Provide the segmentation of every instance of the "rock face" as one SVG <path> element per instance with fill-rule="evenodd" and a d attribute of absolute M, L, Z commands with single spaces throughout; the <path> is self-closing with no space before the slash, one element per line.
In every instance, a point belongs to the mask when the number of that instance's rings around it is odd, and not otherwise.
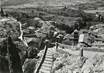
<path fill-rule="evenodd" d="M 94 73 L 98 72 L 99 73 L 103 73 L 104 71 L 104 55 L 99 55 L 97 54 L 93 57 L 89 58 L 83 57 L 78 56 L 80 55 L 76 55 L 64 52 L 63 54 L 61 50 L 61 52 L 59 51 L 58 50 L 54 56 L 54 58 L 56 58 L 56 60 L 54 62 L 53 68 L 55 73 L 78 73 L 76 72 L 81 73 Z"/>

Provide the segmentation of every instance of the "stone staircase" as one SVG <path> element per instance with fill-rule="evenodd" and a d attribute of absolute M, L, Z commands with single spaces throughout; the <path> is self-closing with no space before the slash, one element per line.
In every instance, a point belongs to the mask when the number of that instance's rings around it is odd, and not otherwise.
<path fill-rule="evenodd" d="M 51 73 L 52 68 L 53 64 L 53 55 L 55 51 L 55 48 L 48 48 L 47 51 L 44 62 L 43 63 L 39 71 L 39 73 Z"/>

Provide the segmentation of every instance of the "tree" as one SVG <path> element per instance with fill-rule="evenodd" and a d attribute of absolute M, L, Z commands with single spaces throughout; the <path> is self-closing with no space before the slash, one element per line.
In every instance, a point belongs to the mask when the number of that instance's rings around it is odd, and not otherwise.
<path fill-rule="evenodd" d="M 2 7 L 1 10 L 1 16 L 4 16 L 4 12 Z"/>
<path fill-rule="evenodd" d="M 8 55 L 9 67 L 10 73 L 23 73 L 22 70 L 21 62 L 19 54 L 19 50 L 20 51 L 13 42 L 10 36 L 7 38 L 7 51 Z"/>

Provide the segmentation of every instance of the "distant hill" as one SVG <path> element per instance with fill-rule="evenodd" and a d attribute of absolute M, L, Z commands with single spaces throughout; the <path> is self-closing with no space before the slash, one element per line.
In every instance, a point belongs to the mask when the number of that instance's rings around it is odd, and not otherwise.
<path fill-rule="evenodd" d="M 41 5 L 46 6 L 44 5 L 49 6 L 55 6 L 59 5 L 57 6 L 67 5 L 71 5 L 72 3 L 72 5 L 76 4 L 85 3 L 89 1 L 90 0 L 1 0 L 1 5 L 4 6 L 9 6 L 22 5 L 26 5 L 30 6 L 28 5 L 32 6 L 30 5 L 35 6 L 43 6 Z"/>
<path fill-rule="evenodd" d="M 1 5 L 3 6 L 7 6 L 16 5 L 28 3 L 32 2 L 32 0 L 1 0 Z"/>
<path fill-rule="evenodd" d="M 90 10 L 103 9 L 104 7 L 104 0 L 90 0 L 90 2 L 89 3 L 79 4 L 76 6 L 81 8 L 80 9 L 86 10 Z"/>
<path fill-rule="evenodd" d="M 0 6 L 14 8 L 18 8 L 22 7 L 23 8 L 30 7 L 45 6 L 69 6 L 70 7 L 74 5 L 76 8 L 80 8 L 85 10 L 88 9 L 97 9 L 99 7 L 104 7 L 104 0 L 0 0 L 0 4 L 1 2 Z"/>

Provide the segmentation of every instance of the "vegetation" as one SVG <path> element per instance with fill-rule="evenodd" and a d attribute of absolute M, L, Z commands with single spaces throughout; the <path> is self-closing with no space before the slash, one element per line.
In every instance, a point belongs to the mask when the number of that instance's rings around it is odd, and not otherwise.
<path fill-rule="evenodd" d="M 88 28 L 92 25 L 96 24 L 99 21 L 96 21 L 95 16 L 95 14 L 92 14 L 84 13 L 83 10 L 70 9 L 69 7 L 64 7 L 60 9 L 58 8 L 51 8 L 39 7 L 37 8 L 25 8 L 11 9 L 13 8 L 9 9 L 4 9 L 8 15 L 14 18 L 15 18 L 23 24 L 22 27 L 25 32 L 25 33 L 34 34 L 36 30 L 41 28 L 41 25 L 40 27 L 36 26 L 39 25 L 39 22 L 37 22 L 33 19 L 36 17 L 38 17 L 44 21 L 52 21 L 50 25 L 52 25 L 60 31 L 65 31 L 65 33 L 70 34 L 76 29 L 78 29 L 79 30 L 87 27 Z M 36 65 L 37 60 L 38 56 L 37 58 L 37 53 L 41 50 L 42 50 L 45 44 L 44 43 L 44 39 L 48 37 L 46 33 L 44 38 L 41 36 L 42 37 L 37 37 L 37 35 L 35 35 L 35 39 L 32 38 L 32 41 L 28 43 L 29 45 L 28 51 L 27 48 L 23 43 L 24 42 L 22 42 L 16 38 L 17 37 L 20 35 L 20 31 L 17 30 L 18 26 L 14 26 L 18 24 L 16 23 L 9 23 L 11 22 L 7 23 L 6 24 L 8 27 L 8 29 L 6 28 L 7 30 L 14 31 L 11 33 L 10 31 L 10 34 L 13 39 L 17 39 L 18 40 L 14 40 L 14 42 L 16 45 L 17 46 L 12 48 L 12 49 L 14 48 L 18 48 L 20 51 L 20 58 L 22 65 L 26 65 L 24 67 L 25 73 L 32 73 L 34 69 L 35 64 Z M 8 70 L 6 71 L 10 70 L 8 68 L 8 62 L 6 58 L 7 54 L 7 44 L 6 39 L 5 41 L 1 41 L 0 44 L 0 60 L 3 60 L 1 61 L 0 61 L 0 65 L 4 66 L 0 69 L 1 70 Z M 92 5 L 86 5 L 84 8 L 83 5 L 79 5 L 79 8 L 85 9 L 92 8 L 96 9 L 97 7 L 93 8 L 95 7 Z M 4 33 L 1 29 L 0 31 L 1 38 L 4 37 L 6 38 L 7 34 L 6 32 Z M 0 27 L 0 28 L 4 28 L 2 29 L 5 30 L 5 26 L 4 26 L 5 24 L 1 25 L 3 23 L 0 23 Z M 31 26 L 35 27 L 33 29 L 29 29 L 30 25 Z M 27 60 L 26 62 L 26 58 L 29 58 L 28 62 Z M 46 30 L 49 31 L 50 31 L 50 29 Z M 39 31 L 42 32 L 42 30 Z M 70 42 L 68 41 L 67 41 L 68 43 Z M 30 52 L 31 50 L 32 52 L 32 53 Z M 1 57 L 2 55 L 3 57 L 3 58 Z M 42 35 L 44 34 L 40 34 Z M 63 65 L 62 66 L 63 68 Z M 7 67 L 4 67 L 5 66 Z"/>

